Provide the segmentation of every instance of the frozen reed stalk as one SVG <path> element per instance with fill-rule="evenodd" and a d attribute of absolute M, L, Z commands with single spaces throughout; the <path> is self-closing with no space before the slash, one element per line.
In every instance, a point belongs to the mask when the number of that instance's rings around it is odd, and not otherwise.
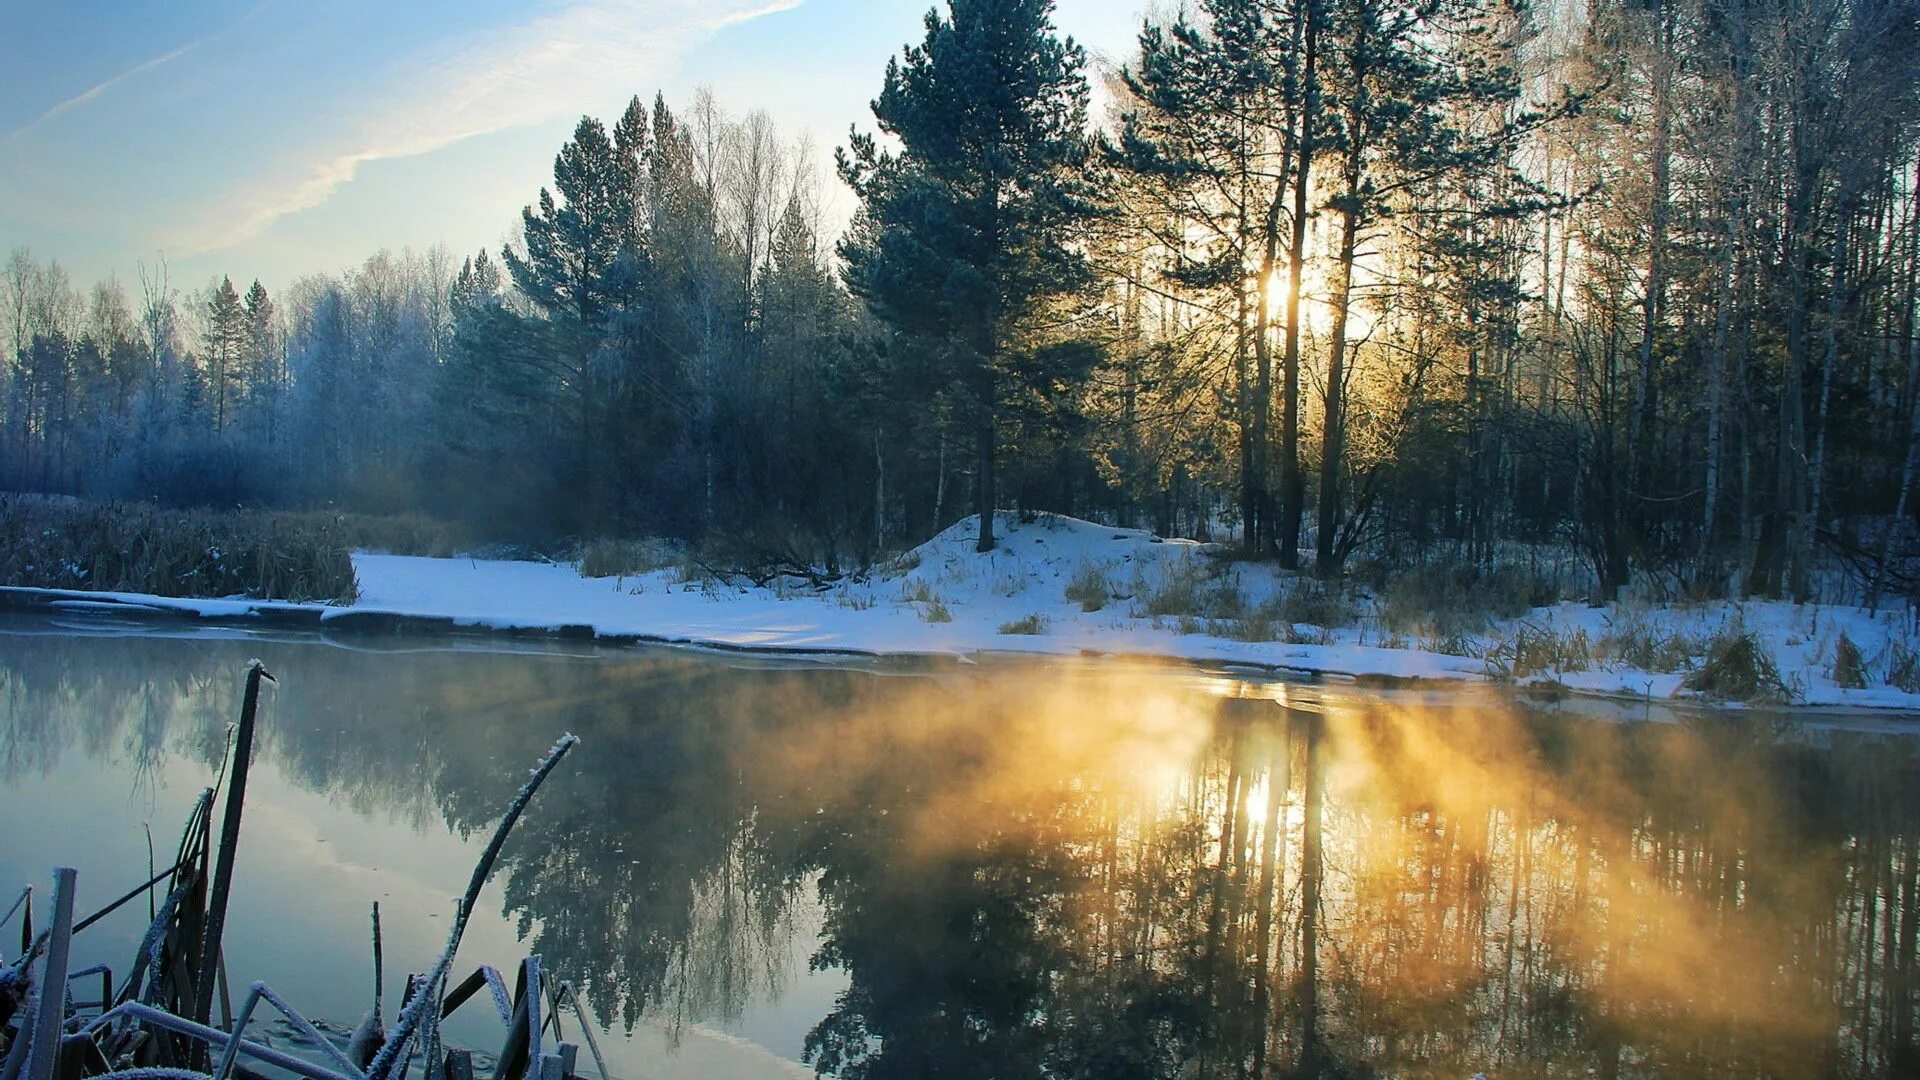
<path fill-rule="evenodd" d="M 448 971 L 480 893 L 509 834 L 535 793 L 560 761 L 579 741 L 575 735 L 566 734 L 558 740 L 516 794 L 476 866 L 458 908 L 444 948 L 431 969 L 421 990 L 402 1009 L 389 1037 L 368 1068 L 367 1073 L 374 1080 L 383 1080 L 396 1073 L 403 1061 L 406 1045 L 418 1034 L 429 1009 L 437 1010 Z"/>
<path fill-rule="evenodd" d="M 62 1030 L 65 1019 L 65 994 L 73 921 L 74 895 L 77 873 L 73 868 L 61 867 L 54 871 L 53 911 L 42 977 L 38 1008 L 33 1017 L 25 1080 L 52 1080 L 59 1055 Z"/>
<path fill-rule="evenodd" d="M 232 773 L 229 785 L 199 964 L 195 977 L 195 1005 L 192 1019 L 204 1024 L 210 1020 L 215 986 L 215 973 L 219 966 L 224 925 L 231 887 L 250 765 L 261 681 L 273 679 L 258 659 L 249 662 L 239 730 L 233 754 Z"/>

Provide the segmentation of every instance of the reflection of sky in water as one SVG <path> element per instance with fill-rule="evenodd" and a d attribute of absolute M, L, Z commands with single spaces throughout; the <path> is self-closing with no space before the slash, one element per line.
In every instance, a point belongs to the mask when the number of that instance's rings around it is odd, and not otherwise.
<path fill-rule="evenodd" d="M 255 978 L 282 990 L 306 1013 L 351 1025 L 371 1000 L 370 903 L 380 902 L 386 958 L 386 1009 L 391 1020 L 409 971 L 424 968 L 443 944 L 454 899 L 485 845 L 485 831 L 463 839 L 441 821 L 420 822 L 405 808 L 367 811 L 288 779 L 269 750 L 252 770 L 227 936 L 236 991 Z M 74 863 L 80 869 L 78 911 L 82 916 L 147 877 L 146 822 L 152 825 L 156 865 L 166 866 L 191 803 L 214 776 L 213 769 L 180 753 L 165 753 L 158 769 L 141 769 L 139 748 L 113 739 L 56 749 L 60 739 L 28 769 L 7 772 L 0 789 L 0 890 L 9 906 L 20 884 L 33 882 L 42 920 L 50 867 Z M 597 1032 L 614 1073 L 624 1077 L 811 1076 L 798 1062 L 805 1034 L 846 981 L 840 972 L 807 972 L 820 915 L 808 893 L 786 954 L 772 961 L 783 966 L 786 994 L 718 1024 L 692 1023 L 670 1033 L 661 1024 L 643 1023 L 631 1034 Z M 463 941 L 459 974 L 484 961 L 502 969 L 511 984 L 514 964 L 526 951 L 504 906 L 498 876 L 485 890 Z M 107 962 L 120 979 L 147 924 L 146 906 L 136 901 L 88 930 L 78 941 L 74 967 Z M 482 996 L 458 1013 L 447 1026 L 449 1040 L 494 1051 L 502 1035 Z M 71 718 L 39 713 L 17 693 L 0 698 L 0 724 L 13 732 Z M 288 722 L 284 701 L 270 685 L 263 696 L 263 726 Z M 259 649 L 221 640 L 217 646 L 230 670 Z M 10 638 L 0 636 L 0 672 L 7 662 Z M 233 696 L 211 684 L 205 688 L 223 702 Z M 576 1023 L 569 1009 L 563 1018 L 570 1033 Z M 124 674 L 139 679 L 139 663 Z"/>
<path fill-rule="evenodd" d="M 1771 721 L 1733 718 L 1630 724 L 1522 714 L 1499 703 L 1302 689 L 1117 665 L 1040 664 L 908 678 L 663 651 L 581 656 L 336 648 L 290 642 L 0 634 L 0 821 L 31 826 L 0 829 L 0 883 L 42 880 L 55 862 L 79 864 L 84 910 L 145 874 L 144 819 L 164 860 L 220 746 L 247 657 L 260 655 L 284 680 L 270 695 L 246 818 L 231 932 L 235 980 L 266 979 L 316 1014 L 350 1024 L 368 1004 L 367 904 L 382 902 L 391 1009 L 408 968 L 426 964 L 497 809 L 561 730 L 585 740 L 530 810 L 483 899 L 461 956 L 505 967 L 536 947 L 607 1009 L 612 1068 L 623 1077 L 806 1075 L 805 1049 L 836 1074 L 996 1076 L 1036 1068 L 1086 1075 L 1252 1074 L 1304 1065 L 1373 1066 L 1388 1074 L 1899 1075 L 1913 1055 L 1920 897 L 1920 793 L 1911 738 L 1827 728 L 1782 742 Z M 145 912 L 89 930 L 81 955 L 124 965 Z M 476 1010 L 452 1027 L 452 1038 L 492 1051 L 498 1027 Z"/>

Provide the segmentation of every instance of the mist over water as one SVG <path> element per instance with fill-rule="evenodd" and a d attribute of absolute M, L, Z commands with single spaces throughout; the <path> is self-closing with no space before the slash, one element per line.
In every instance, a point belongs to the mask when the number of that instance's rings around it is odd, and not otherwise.
<path fill-rule="evenodd" d="M 1896 1076 L 1915 1069 L 1920 800 L 1914 739 L 1900 733 L 1801 729 L 1754 716 L 1627 724 L 1524 711 L 1495 697 L 1444 704 L 1068 662 L 911 674 L 746 663 L 669 649 L 580 655 L 333 646 L 317 642 L 81 634 L 10 621 L 0 645 L 0 886 L 42 881 L 55 861 L 78 866 L 87 909 L 143 879 L 148 821 L 162 853 L 223 754 L 246 660 L 257 655 L 282 679 L 267 704 L 243 838 L 230 959 L 236 980 L 264 978 L 312 1012 L 351 1024 L 370 1002 L 366 904 L 382 901 L 390 995 L 431 957 L 484 833 L 540 753 L 565 730 L 583 739 L 524 819 L 502 859 L 458 968 L 535 953 L 585 990 L 622 1076 L 825 1075 L 868 1078 L 938 1076 Z M 85 958 L 125 964 L 145 911 L 83 936 Z M 491 1049 L 499 1036 L 472 1017 L 452 1033 Z"/>

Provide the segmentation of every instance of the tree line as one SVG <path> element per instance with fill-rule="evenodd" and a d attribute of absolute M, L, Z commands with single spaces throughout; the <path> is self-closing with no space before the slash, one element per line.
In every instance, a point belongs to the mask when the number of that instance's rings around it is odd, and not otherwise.
<path fill-rule="evenodd" d="M 1613 0 L 1534 7 L 1502 0 L 1204 0 L 1143 19 L 1134 55 L 1104 71 L 1054 28 L 1049 0 L 952 0 L 884 71 L 870 131 L 857 126 L 833 163 L 859 205 L 836 241 L 812 154 L 758 113 L 732 118 L 706 93 L 682 110 L 637 98 L 611 123 L 583 117 L 507 246 L 466 257 L 380 255 L 346 275 L 305 279 L 275 298 L 225 283 L 182 301 L 161 271 L 143 271 L 138 304 L 111 282 L 85 294 L 21 253 L 8 264 L 4 482 L 44 490 L 423 508 L 505 530 L 703 536 L 828 566 L 865 562 L 987 508 L 1044 509 L 1237 542 L 1245 554 L 1324 575 L 1435 552 L 1488 567 L 1524 543 L 1577 546 L 1603 595 L 1641 578 L 1676 592 L 1805 595 L 1837 564 L 1874 592 L 1908 587 L 1920 391 L 1916 307 L 1920 254 L 1920 6 L 1912 0 Z M 978 515 L 978 547 L 993 548 L 992 514 Z"/>

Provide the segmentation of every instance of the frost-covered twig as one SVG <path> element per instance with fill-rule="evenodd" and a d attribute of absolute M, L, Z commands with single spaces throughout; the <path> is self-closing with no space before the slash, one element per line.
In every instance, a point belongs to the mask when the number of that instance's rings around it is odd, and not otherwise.
<path fill-rule="evenodd" d="M 347 1077 L 358 1078 L 365 1076 L 332 1041 L 326 1038 L 301 1014 L 263 982 L 257 981 L 250 985 L 249 993 L 226 1045 L 218 1066 L 212 1074 L 213 1080 L 225 1080 L 232 1072 L 243 1042 L 242 1037 L 259 1003 L 264 1000 L 282 1014 L 304 1036 L 318 1046 Z"/>
<path fill-rule="evenodd" d="M 179 1017 L 168 1011 L 138 1002 L 124 1002 L 81 1028 L 81 1034 L 90 1034 L 112 1024 L 144 1024 L 195 1039 L 224 1052 L 230 1043 L 237 1042 L 244 1054 L 308 1080 L 354 1080 L 349 1076 L 266 1045 L 233 1037 L 215 1028 Z M 182 1070 L 194 1076 L 207 1076 Z"/>
<path fill-rule="evenodd" d="M 612 1080 L 612 1076 L 600 1051 L 591 1029 L 592 1025 L 584 1010 L 580 996 L 570 982 L 561 982 L 556 989 L 550 990 L 550 1004 L 555 1020 L 556 1039 L 558 1035 L 558 1014 L 563 999 L 571 1003 L 582 1028 L 583 1036 L 603 1080 Z"/>
<path fill-rule="evenodd" d="M 428 1008 L 438 1009 L 439 993 L 466 928 L 471 912 L 509 834 L 537 790 L 563 757 L 579 742 L 576 736 L 567 734 L 557 741 L 513 799 L 477 865 L 458 909 L 444 949 L 433 965 L 422 991 L 401 1010 L 391 1035 L 368 1069 L 368 1076 L 382 1080 L 393 1073 L 406 1045 L 420 1030 Z"/>

